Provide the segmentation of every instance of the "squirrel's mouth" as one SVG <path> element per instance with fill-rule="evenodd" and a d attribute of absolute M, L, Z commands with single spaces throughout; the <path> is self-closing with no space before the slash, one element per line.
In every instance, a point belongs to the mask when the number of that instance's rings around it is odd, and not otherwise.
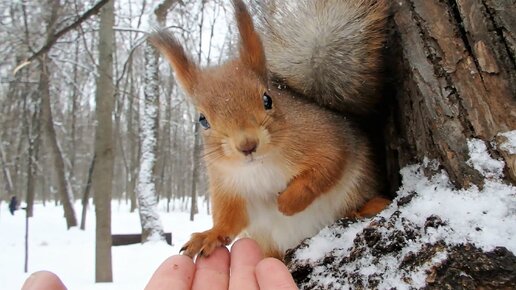
<path fill-rule="evenodd" d="M 261 162 L 264 158 L 264 156 L 262 155 L 257 155 L 255 152 L 244 157 L 244 163 L 247 164 L 253 164 L 259 162 Z"/>

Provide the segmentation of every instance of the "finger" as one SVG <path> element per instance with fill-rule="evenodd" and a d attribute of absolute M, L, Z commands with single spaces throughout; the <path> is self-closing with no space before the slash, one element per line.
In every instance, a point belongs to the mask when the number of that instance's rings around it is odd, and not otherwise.
<path fill-rule="evenodd" d="M 232 246 L 231 253 L 231 273 L 229 289 L 240 290 L 238 289 L 259 290 L 258 284 L 256 280 L 255 271 L 256 265 L 263 259 L 263 255 L 257 243 L 253 240 L 245 238 L 239 240 Z"/>
<path fill-rule="evenodd" d="M 21 289 L 24 290 L 65 290 L 67 289 L 60 279 L 57 275 L 51 272 L 47 271 L 40 271 L 34 273 L 30 276 L 26 280 Z"/>
<path fill-rule="evenodd" d="M 261 290 L 296 290 L 298 289 L 290 273 L 285 265 L 280 261 L 276 259 L 272 258 L 266 258 L 259 263 L 256 268 L 256 275 L 259 286 Z"/>
<path fill-rule="evenodd" d="M 229 251 L 224 247 L 218 247 L 209 257 L 201 256 L 197 258 L 196 265 L 196 272 L 192 289 L 195 290 L 206 290 L 204 289 L 217 290 L 221 289 L 227 290 L 229 282 Z"/>
<path fill-rule="evenodd" d="M 155 272 L 148 283 L 145 289 L 148 290 L 163 290 L 167 289 L 182 290 L 190 290 L 195 272 L 195 266 L 191 258 L 183 255 L 175 255 L 164 261 Z"/>

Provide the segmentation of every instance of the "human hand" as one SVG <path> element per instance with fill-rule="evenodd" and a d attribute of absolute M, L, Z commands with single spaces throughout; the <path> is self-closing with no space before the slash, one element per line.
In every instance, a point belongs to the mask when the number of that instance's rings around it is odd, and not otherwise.
<path fill-rule="evenodd" d="M 219 290 L 238 290 L 242 289 L 251 290 L 293 290 L 298 289 L 285 265 L 279 260 L 272 258 L 263 259 L 263 255 L 257 243 L 250 239 L 240 239 L 232 246 L 231 253 L 224 247 L 217 248 L 209 257 L 199 257 L 195 263 L 187 256 L 179 255 L 168 258 L 156 271 L 144 290 L 163 290 L 167 289 L 182 290 L 202 290 L 206 289 Z"/>
<path fill-rule="evenodd" d="M 145 289 L 150 290 L 163 290 L 167 289 L 182 290 L 202 290 L 206 289 L 221 290 L 233 289 L 266 290 L 291 290 L 298 289 L 286 267 L 281 261 L 273 258 L 264 259 L 261 251 L 255 241 L 248 239 L 240 239 L 232 246 L 231 255 L 225 247 L 218 248 L 208 257 L 199 257 L 195 264 L 189 257 L 182 255 L 173 256 L 164 261 L 155 272 Z M 67 289 L 56 274 L 46 271 L 33 273 L 25 282 L 21 290 L 63 290 Z"/>

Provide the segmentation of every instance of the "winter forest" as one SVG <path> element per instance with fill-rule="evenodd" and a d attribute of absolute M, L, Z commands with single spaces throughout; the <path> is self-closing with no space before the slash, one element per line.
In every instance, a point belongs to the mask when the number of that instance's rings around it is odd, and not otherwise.
<path fill-rule="evenodd" d="M 0 256 L 0 289 L 19 289 L 30 272 L 45 269 L 56 272 L 71 289 L 142 289 L 158 265 L 169 256 L 177 253 L 193 232 L 204 231 L 212 225 L 211 208 L 197 112 L 177 83 L 169 64 L 147 40 L 149 34 L 161 28 L 171 31 L 200 66 L 216 65 L 236 54 L 238 39 L 231 0 L 0 0 L 0 250 L 8 254 Z M 381 108 L 363 127 L 371 137 L 382 175 L 383 194 L 393 203 L 376 217 L 360 220 L 344 218 L 304 242 L 284 258 L 300 289 L 511 289 L 516 286 L 516 150 L 516 6 L 513 1 L 473 0 L 429 1 L 393 0 L 388 22 L 388 39 L 382 49 L 385 58 Z M 279 1 L 245 1 L 253 13 L 260 4 Z"/>
<path fill-rule="evenodd" d="M 7 200 L 12 195 L 27 201 L 30 208 L 32 200 L 65 204 L 77 199 L 88 198 L 93 173 L 102 158 L 94 158 L 96 138 L 108 138 L 108 146 L 102 151 L 109 151 L 113 163 L 112 198 L 128 200 L 133 211 L 136 207 L 137 187 L 136 180 L 148 170 L 154 170 L 153 179 L 159 199 L 183 198 L 197 191 L 204 198 L 205 188 L 194 149 L 198 139 L 195 130 L 196 113 L 184 99 L 182 93 L 175 84 L 169 68 L 145 42 L 147 33 L 158 27 L 170 26 L 202 63 L 218 63 L 224 58 L 223 47 L 230 47 L 232 37 L 226 23 L 227 5 L 224 1 L 140 1 L 116 1 L 104 24 L 99 16 L 84 17 L 85 13 L 106 1 L 52 1 L 42 2 L 20 1 L 5 1 L 2 5 L 2 54 L 2 118 L 1 125 L 2 201 Z M 95 136 L 95 125 L 107 125 L 97 118 L 98 100 L 109 109 L 111 128 L 106 136 Z M 74 227 L 80 222 L 80 213 L 67 213 L 67 227 Z M 47 44 L 51 47 L 23 66 L 25 61 Z M 74 28 L 55 41 L 55 34 L 73 24 Z M 99 176 L 110 173 L 99 171 Z M 149 158 L 154 164 L 145 164 Z M 150 159 L 148 152 L 156 156 Z"/>
<path fill-rule="evenodd" d="M 227 1 L 177 1 L 173 0 L 143 1 L 53 1 L 1 1 L 0 37 L 2 53 L 0 95 L 1 120 L 0 125 L 0 207 L 5 213 L 12 195 L 26 208 L 28 216 L 38 220 L 38 211 L 34 209 L 34 204 L 56 204 L 64 210 L 64 218 L 57 223 L 64 228 L 95 227 L 95 223 L 86 224 L 87 215 L 97 215 L 97 230 L 104 225 L 99 241 L 105 241 L 110 234 L 109 209 L 101 204 L 108 204 L 112 201 L 123 201 L 131 212 L 140 211 L 144 239 L 151 239 L 154 233 L 163 233 L 156 211 L 157 200 L 166 204 L 166 211 L 189 211 L 191 221 L 199 211 L 209 213 L 209 200 L 207 195 L 203 168 L 200 163 L 200 141 L 196 129 L 197 113 L 186 100 L 175 82 L 169 67 L 146 41 L 146 35 L 160 27 L 166 27 L 178 36 L 198 62 L 205 64 L 218 64 L 231 49 L 233 36 L 226 20 L 232 18 Z M 95 199 L 96 211 L 92 206 L 96 191 Z M 99 256 L 107 257 L 106 251 Z M 197 205 L 198 199 L 204 207 Z"/>

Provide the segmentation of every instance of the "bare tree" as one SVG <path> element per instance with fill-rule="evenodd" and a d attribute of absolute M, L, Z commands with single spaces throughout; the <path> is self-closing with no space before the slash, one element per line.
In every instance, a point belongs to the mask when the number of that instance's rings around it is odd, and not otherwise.
<path fill-rule="evenodd" d="M 4 200 L 12 194 L 27 201 L 30 210 L 33 200 L 61 204 L 72 211 L 73 192 L 81 192 L 84 211 L 86 215 L 88 204 L 88 182 L 95 142 L 94 133 L 97 126 L 94 101 L 90 97 L 96 93 L 95 80 L 99 78 L 97 47 L 99 40 L 94 32 L 99 30 L 98 18 L 94 17 L 108 1 L 97 0 L 84 3 L 77 1 L 21 1 L 0 1 L 0 11 L 6 11 L 0 27 L 0 50 L 6 56 L 0 64 L 0 134 L 3 150 L 0 186 L 7 189 L 1 194 Z M 113 134 L 115 138 L 112 146 L 114 158 L 111 199 L 124 198 L 131 201 L 131 209 L 136 209 L 136 183 L 142 153 L 138 126 L 144 107 L 138 96 L 146 82 L 145 49 L 138 49 L 145 43 L 143 31 L 140 27 L 151 7 L 149 1 L 129 1 L 124 8 L 124 17 L 116 18 L 116 32 L 117 45 L 113 51 L 113 58 L 116 110 L 114 116 Z M 186 105 L 181 90 L 176 89 L 168 67 L 161 65 L 164 69 L 160 72 L 158 108 L 156 118 L 156 162 L 152 175 L 157 198 L 166 197 L 171 206 L 175 199 L 182 198 L 182 211 L 192 208 L 190 196 L 193 191 L 201 197 L 204 193 L 203 168 L 195 156 L 196 171 L 192 173 L 192 159 L 199 140 L 194 138 L 191 108 Z M 173 28 L 203 62 L 216 60 L 216 46 L 208 45 L 216 31 L 213 24 L 219 22 L 217 16 L 224 10 L 222 1 L 171 1 L 182 4 L 170 12 L 174 14 Z M 153 2 L 164 8 L 170 1 Z M 199 42 L 201 35 L 198 29 L 204 29 L 204 42 Z M 65 195 L 71 202 L 62 201 Z M 204 17 L 200 12 L 205 5 Z M 198 25 L 202 17 L 204 25 Z M 198 212 L 194 203 L 193 212 Z"/>
<path fill-rule="evenodd" d="M 57 188 L 63 208 L 68 229 L 77 225 L 77 221 L 73 204 L 73 195 L 67 176 L 66 169 L 62 149 L 58 141 L 53 119 L 50 96 L 50 78 L 47 55 L 44 52 L 39 59 L 40 71 L 40 78 L 38 88 L 41 99 L 41 116 L 46 138 L 52 157 L 57 179 Z M 50 16 L 47 23 L 47 39 L 49 39 L 54 35 L 54 31 L 58 16 L 59 6 L 59 2 L 49 1 L 48 6 L 50 10 Z"/>
<path fill-rule="evenodd" d="M 96 96 L 96 117 L 97 123 L 95 137 L 95 157 L 96 157 L 92 180 L 93 184 L 96 215 L 96 253 L 95 282 L 112 282 L 111 227 L 111 203 L 114 157 L 112 145 L 113 146 L 112 118 L 114 103 L 113 68 L 114 38 L 114 0 L 110 0 L 101 10 L 100 15 L 99 40 L 98 50 L 99 52 L 99 59 Z"/>
<path fill-rule="evenodd" d="M 141 148 L 140 167 L 137 184 L 137 193 L 139 205 L 139 210 L 142 229 L 142 242 L 164 238 L 163 230 L 159 216 L 156 210 L 157 204 L 156 179 L 156 160 L 158 133 L 159 107 L 159 53 L 148 42 L 145 46 L 145 61 L 146 67 L 143 112 L 141 120 Z M 168 11 L 176 1 L 174 0 L 166 0 L 158 6 L 154 12 L 157 24 L 163 24 Z"/>

